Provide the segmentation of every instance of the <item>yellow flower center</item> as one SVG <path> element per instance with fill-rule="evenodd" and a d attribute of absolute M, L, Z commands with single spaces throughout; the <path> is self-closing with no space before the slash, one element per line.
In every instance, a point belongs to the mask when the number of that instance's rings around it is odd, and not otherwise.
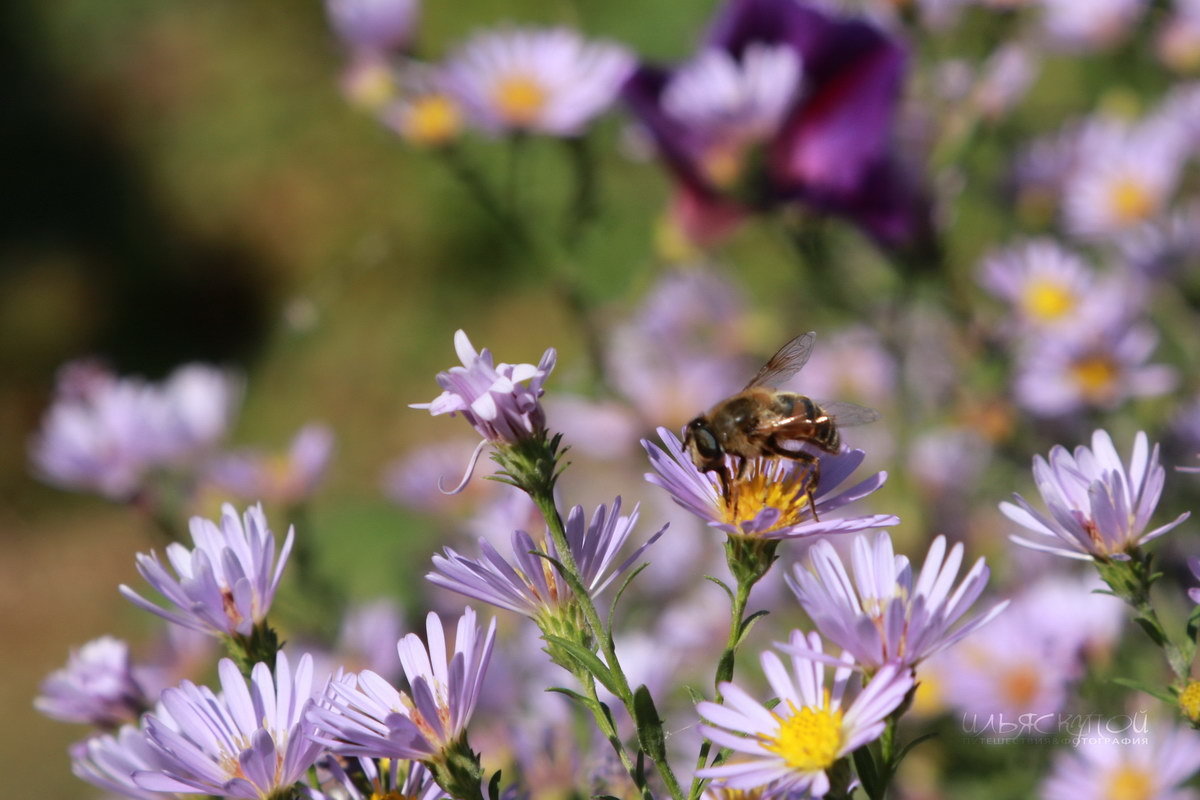
<path fill-rule="evenodd" d="M 1023 293 L 1022 305 L 1028 315 L 1041 322 L 1051 322 L 1061 318 L 1073 310 L 1076 304 L 1076 297 L 1062 284 L 1042 278 L 1031 281 Z"/>
<path fill-rule="evenodd" d="M 781 756 L 790 767 L 799 771 L 809 772 L 827 769 L 837 760 L 843 743 L 842 710 L 833 710 L 826 707 L 804 707 L 798 710 L 789 700 L 790 716 L 780 718 L 780 726 L 774 738 L 764 736 L 763 747 Z"/>
<path fill-rule="evenodd" d="M 500 80 L 496 86 L 494 94 L 494 101 L 499 112 L 509 124 L 517 126 L 526 126 L 535 122 L 548 100 L 548 93 L 541 83 L 525 75 L 511 75 Z"/>
<path fill-rule="evenodd" d="M 913 696 L 912 709 L 913 713 L 919 716 L 926 717 L 933 716 L 941 712 L 945 707 L 943 683 L 932 670 L 920 671 L 918 682 Z"/>
<path fill-rule="evenodd" d="M 726 144 L 712 147 L 705 152 L 701 160 L 701 167 L 706 177 L 717 187 L 723 189 L 732 188 L 737 182 L 741 174 L 743 165 L 743 155 L 740 147 L 733 144 Z"/>
<path fill-rule="evenodd" d="M 725 523 L 740 527 L 751 522 L 764 510 L 775 509 L 779 511 L 779 518 L 769 529 L 758 532 L 758 535 L 798 524 L 812 515 L 809 507 L 810 491 L 815 491 L 812 480 L 812 470 L 797 466 L 788 468 L 778 461 L 755 460 L 747 463 L 743 477 L 731 479 L 729 498 L 724 498 L 723 517 Z"/>
<path fill-rule="evenodd" d="M 435 146 L 444 144 L 456 137 L 462 129 L 462 117 L 458 106 L 444 94 L 432 93 L 414 99 L 410 105 L 403 123 L 402 132 L 407 140 L 417 145 Z"/>
<path fill-rule="evenodd" d="M 1102 354 L 1093 354 L 1076 361 L 1071 368 L 1072 374 L 1082 394 L 1091 402 L 1104 402 L 1110 397 L 1119 374 L 1118 368 L 1112 359 Z"/>
<path fill-rule="evenodd" d="M 1118 767 L 1111 773 L 1103 800 L 1150 800 L 1157 795 L 1157 786 L 1153 776 L 1149 774 L 1142 768 L 1133 765 L 1125 764 Z"/>
<path fill-rule="evenodd" d="M 1191 681 L 1180 694 L 1178 698 L 1178 703 L 1185 716 L 1194 722 L 1200 720 L 1200 681 Z"/>
<path fill-rule="evenodd" d="M 1000 690 L 1013 706 L 1019 709 L 1028 709 L 1033 703 L 1041 686 L 1041 677 L 1035 664 L 1020 664 L 1004 672 L 1000 677 Z"/>
<path fill-rule="evenodd" d="M 1123 176 L 1111 185 L 1109 198 L 1112 210 L 1118 222 L 1125 225 L 1141 221 L 1148 217 L 1154 212 L 1156 204 L 1153 197 L 1144 185 L 1132 176 Z"/>

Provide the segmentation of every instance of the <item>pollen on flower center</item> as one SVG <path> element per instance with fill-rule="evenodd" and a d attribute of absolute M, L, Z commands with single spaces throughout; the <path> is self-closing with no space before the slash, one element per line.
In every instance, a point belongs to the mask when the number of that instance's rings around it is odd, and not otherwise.
<path fill-rule="evenodd" d="M 1104 800 L 1150 800 L 1159 793 L 1154 778 L 1145 769 L 1130 765 L 1122 765 L 1111 774 Z"/>
<path fill-rule="evenodd" d="M 1137 222 L 1147 218 L 1154 212 L 1155 203 L 1153 198 L 1144 185 L 1134 178 L 1126 176 L 1119 179 L 1112 186 L 1110 192 L 1110 199 L 1113 211 L 1118 221 L 1127 224 Z"/>
<path fill-rule="evenodd" d="M 417 144 L 430 145 L 443 144 L 452 139 L 460 132 L 462 124 L 461 114 L 455 103 L 444 95 L 433 93 L 415 99 L 411 104 L 403 124 L 403 133 L 407 139 Z"/>
<path fill-rule="evenodd" d="M 1047 322 L 1057 320 L 1071 311 L 1076 303 L 1076 298 L 1067 287 L 1053 281 L 1043 279 L 1031 281 L 1023 294 L 1023 306 L 1030 316 L 1038 320 Z"/>
<path fill-rule="evenodd" d="M 510 75 L 500 80 L 496 86 L 494 94 L 494 101 L 500 114 L 512 125 L 528 125 L 534 123 L 548 100 L 548 94 L 543 85 L 536 80 L 526 75 Z"/>
<path fill-rule="evenodd" d="M 1112 391 L 1118 375 L 1117 367 L 1111 359 L 1102 355 L 1089 355 L 1072 364 L 1071 371 L 1082 393 L 1092 401 L 1104 401 Z"/>
<path fill-rule="evenodd" d="M 1027 707 L 1035 700 L 1041 684 L 1041 678 L 1036 666 L 1031 664 L 1021 664 L 1008 670 L 1001 676 L 1000 685 L 1003 695 L 1008 698 L 1015 707 Z"/>
<path fill-rule="evenodd" d="M 811 516 L 809 492 L 812 487 L 812 470 L 804 468 L 786 468 L 781 462 L 753 461 L 747 465 L 744 476 L 731 481 L 729 496 L 725 501 L 722 511 L 725 523 L 741 526 L 754 520 L 765 510 L 772 509 L 778 511 L 778 519 L 768 530 L 773 530 L 798 524 L 807 516 Z"/>
<path fill-rule="evenodd" d="M 1181 709 L 1187 718 L 1194 721 L 1200 720 L 1200 681 L 1191 681 L 1180 694 L 1178 698 L 1178 703 Z"/>
<path fill-rule="evenodd" d="M 780 727 L 775 736 L 762 742 L 766 749 L 781 756 L 790 767 L 802 771 L 814 771 L 827 769 L 836 761 L 843 742 L 842 723 L 843 711 L 820 707 L 804 707 L 797 710 L 789 700 L 790 715 L 780 719 Z"/>

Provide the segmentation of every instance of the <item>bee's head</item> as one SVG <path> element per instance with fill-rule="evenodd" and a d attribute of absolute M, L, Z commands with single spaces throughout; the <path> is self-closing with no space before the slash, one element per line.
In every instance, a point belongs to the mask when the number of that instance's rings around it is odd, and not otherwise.
<path fill-rule="evenodd" d="M 687 424 L 684 439 L 684 446 L 692 457 L 694 463 L 701 469 L 711 469 L 714 464 L 722 464 L 724 457 L 724 451 L 715 435 L 704 417 L 697 417 Z"/>

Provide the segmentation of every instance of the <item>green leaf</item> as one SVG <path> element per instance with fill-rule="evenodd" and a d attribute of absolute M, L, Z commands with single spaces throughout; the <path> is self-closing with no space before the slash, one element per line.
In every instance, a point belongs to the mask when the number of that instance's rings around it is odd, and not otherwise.
<path fill-rule="evenodd" d="M 500 794 L 501 771 L 497 770 L 493 775 L 488 784 L 488 796 L 490 800 L 499 800 Z"/>
<path fill-rule="evenodd" d="M 862 746 L 853 752 L 853 758 L 857 774 L 864 790 L 872 800 L 876 800 L 881 797 L 881 789 L 879 776 L 874 758 L 868 746 Z"/>
<path fill-rule="evenodd" d="M 707 699 L 699 690 L 687 683 L 684 688 L 687 692 L 693 704 L 697 704 Z"/>
<path fill-rule="evenodd" d="M 1143 692 L 1174 706 L 1178 704 L 1178 698 L 1167 690 L 1157 687 L 1153 687 L 1141 681 L 1135 679 L 1121 678 L 1113 678 L 1112 682 L 1123 687 Z"/>
<path fill-rule="evenodd" d="M 560 648 L 568 655 L 585 671 L 593 676 L 614 695 L 618 694 L 615 682 L 611 673 L 597 655 L 578 643 L 558 636 L 546 634 L 543 637 L 545 641 Z"/>
<path fill-rule="evenodd" d="M 1193 608 L 1187 620 L 1187 634 L 1190 641 L 1194 644 L 1197 638 L 1197 634 L 1200 633 L 1200 604 L 1196 604 Z"/>
<path fill-rule="evenodd" d="M 742 622 L 737 639 L 738 645 L 745 638 L 755 623 L 761 618 L 769 614 L 769 610 L 759 610 L 748 617 Z"/>
<path fill-rule="evenodd" d="M 590 709 L 592 707 L 590 698 L 572 690 L 564 687 L 548 687 L 543 691 L 561 694 L 579 703 L 585 707 Z"/>
<path fill-rule="evenodd" d="M 659 716 L 648 688 L 643 684 L 638 687 L 634 694 L 634 712 L 639 744 L 644 752 L 657 762 L 665 761 L 665 739 L 662 720 Z"/>
<path fill-rule="evenodd" d="M 650 565 L 649 562 L 644 562 L 626 576 L 613 598 L 610 604 L 606 627 L 606 635 L 611 641 L 612 637 L 612 627 L 616 612 L 616 608 L 621 597 L 633 580 L 645 569 Z"/>
<path fill-rule="evenodd" d="M 734 601 L 734 594 L 731 588 L 719 579 L 710 575 L 704 575 L 703 578 L 715 584 L 725 591 L 732 605 Z"/>
<path fill-rule="evenodd" d="M 921 735 L 906 744 L 899 750 L 895 760 L 897 764 L 913 749 L 918 745 L 926 741 L 939 735 L 936 731 Z"/>

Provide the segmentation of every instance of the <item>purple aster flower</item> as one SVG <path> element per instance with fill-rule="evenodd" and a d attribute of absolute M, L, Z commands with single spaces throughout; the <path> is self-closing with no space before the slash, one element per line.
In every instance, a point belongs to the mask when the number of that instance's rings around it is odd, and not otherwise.
<path fill-rule="evenodd" d="M 1184 786 L 1200 769 L 1200 733 L 1157 720 L 1152 726 L 1147 725 L 1143 736 L 1084 736 L 1077 747 L 1059 753 L 1049 776 L 1042 784 L 1039 795 L 1042 800 L 1074 800 L 1081 797 L 1138 798 L 1142 800 L 1194 800 L 1197 794 Z"/>
<path fill-rule="evenodd" d="M 586 40 L 569 28 L 514 28 L 477 34 L 446 62 L 447 82 L 473 122 L 488 133 L 531 132 L 563 137 L 581 135 L 590 121 L 611 105 L 633 67 L 633 58 L 624 48 L 614 44 Z"/>
<path fill-rule="evenodd" d="M 1021 354 L 1013 390 L 1018 403 L 1037 416 L 1055 417 L 1074 413 L 1086 408 L 1114 409 L 1132 397 L 1158 396 L 1168 392 L 1179 382 L 1176 370 L 1166 364 L 1146 364 L 1157 344 L 1158 336 L 1151 326 L 1129 322 L 1127 318 L 1116 316 L 1100 327 L 1066 336 L 1045 337 L 1034 342 Z"/>
<path fill-rule="evenodd" d="M 521 529 L 512 534 L 512 558 L 507 560 L 486 540 L 480 539 L 481 558 L 471 559 L 445 547 L 445 555 L 433 555 L 434 571 L 425 576 L 431 583 L 538 620 L 556 617 L 574 604 L 572 592 L 551 563 L 537 553 L 557 559 L 558 554 L 553 540 L 547 536 L 540 543 Z M 646 549 L 663 535 L 667 526 L 661 528 L 632 554 L 614 567 L 615 559 L 638 521 L 638 507 L 628 516 L 620 516 L 621 498 L 617 497 L 610 510 L 604 505 L 598 506 L 590 522 L 586 522 L 582 506 L 573 506 L 566 520 L 566 537 L 579 571 L 579 577 L 591 596 L 596 597 L 617 577 L 633 565 Z"/>
<path fill-rule="evenodd" d="M 912 241 L 927 225 L 925 205 L 892 156 L 891 131 L 905 72 L 905 53 L 898 43 L 868 22 L 834 17 L 812 4 L 787 0 L 729 0 L 714 22 L 698 56 L 690 63 L 672 70 L 641 66 L 623 89 L 625 100 L 653 137 L 663 159 L 696 200 L 718 207 L 754 198 L 750 205 L 764 207 L 796 199 L 818 210 L 848 216 L 885 244 Z M 749 174 L 758 162 L 766 166 L 759 174 Z"/>
<path fill-rule="evenodd" d="M 340 760 L 334 757 L 324 757 L 318 763 L 318 767 L 330 773 L 330 780 L 322 783 L 327 789 L 326 793 L 314 795 L 311 800 L 375 800 L 392 797 L 408 800 L 450 800 L 428 769 L 418 762 L 408 762 L 397 759 L 379 760 L 364 758 L 354 760 L 357 767 L 353 775 L 349 774 Z"/>
<path fill-rule="evenodd" d="M 166 793 L 142 788 L 134 782 L 134 774 L 160 770 L 165 763 L 163 757 L 149 742 L 141 729 L 132 725 L 123 725 L 116 733 L 90 737 L 71 746 L 70 751 L 72 771 L 77 777 L 103 790 L 138 800 L 161 800 L 180 797 L 176 792 Z M 156 713 L 164 714 L 161 708 Z"/>
<path fill-rule="evenodd" d="M 719 393 L 722 386 L 735 385 L 747 370 L 742 349 L 749 307 L 739 287 L 715 271 L 699 268 L 666 272 L 651 289 L 629 321 L 615 327 L 606 360 L 613 385 L 633 404 L 642 419 L 661 421 L 671 426 L 682 425 L 694 416 L 697 407 L 706 407 L 722 399 Z"/>
<path fill-rule="evenodd" d="M 981 556 L 958 585 L 953 586 L 962 562 L 963 546 L 959 542 L 947 552 L 945 537 L 935 537 L 920 573 L 917 577 L 907 557 L 895 555 L 890 535 L 883 530 L 870 539 L 867 535 L 854 538 L 852 561 L 854 579 L 849 576 L 837 552 L 828 541 L 817 541 L 809 551 L 810 569 L 798 564 L 786 580 L 810 618 L 824 636 L 854 656 L 860 666 L 873 671 L 890 662 L 907 668 L 952 645 L 992 620 L 1009 604 L 1003 601 L 969 620 L 961 621 L 986 587 L 990 572 Z"/>
<path fill-rule="evenodd" d="M 432 415 L 461 413 L 487 442 L 511 444 L 544 432 L 545 414 L 538 400 L 544 392 L 542 385 L 555 365 L 556 353 L 553 348 L 546 349 L 538 365 L 495 363 L 489 350 L 475 351 L 464 331 L 460 330 L 455 333 L 455 347 L 462 364 L 438 374 L 437 381 L 445 391 L 430 403 L 409 404 L 411 408 L 428 409 Z"/>
<path fill-rule="evenodd" d="M 826 688 L 826 663 L 792 654 L 790 674 L 777 654 L 766 650 L 761 657 L 762 668 L 780 705 L 771 710 L 733 683 L 722 683 L 719 688 L 725 699 L 723 705 L 705 701 L 697 705 L 699 715 L 713 724 L 700 726 L 700 731 L 717 745 L 750 756 L 745 760 L 697 770 L 698 777 L 711 778 L 732 789 L 752 789 L 768 785 L 771 793 L 806 792 L 809 797 L 822 797 L 831 789 L 827 771 L 839 759 L 882 735 L 886 717 L 901 704 L 914 683 L 910 671 L 889 663 L 873 675 L 849 703 L 845 695 L 853 670 L 853 659 L 844 653 L 831 685 Z M 814 633 L 806 637 L 797 630 L 790 639 L 793 649 L 824 653 L 820 637 Z"/>
<path fill-rule="evenodd" d="M 67 666 L 50 674 L 41 684 L 41 693 L 34 701 L 35 708 L 45 715 L 63 721 L 89 724 L 105 729 L 115 729 L 124 723 L 134 722 L 148 708 L 149 700 L 133 666 L 127 643 L 113 637 L 105 636 L 90 642 L 70 654 Z"/>
<path fill-rule="evenodd" d="M 664 448 L 642 439 L 656 473 L 645 474 L 648 481 L 666 490 L 676 503 L 727 535 L 768 539 L 791 539 L 833 533 L 843 533 L 898 524 L 899 518 L 893 515 L 830 516 L 836 511 L 874 492 L 886 479 L 886 472 L 880 472 L 839 493 L 838 489 L 863 461 L 865 454 L 859 449 L 821 456 L 820 479 L 812 494 L 815 502 L 810 508 L 808 491 L 811 483 L 811 468 L 800 462 L 787 459 L 759 459 L 747 463 L 743 476 L 732 481 L 730 497 L 723 494 L 719 478 L 713 473 L 702 473 L 694 464 L 677 437 L 666 428 L 658 428 Z"/>
<path fill-rule="evenodd" d="M 459 743 L 476 704 L 494 642 L 495 620 L 490 624 L 485 636 L 477 624 L 475 612 L 468 606 L 458 623 L 453 652 L 448 656 L 442 622 L 435 612 L 427 617 L 428 648 L 415 634 L 408 634 L 397 644 L 400 660 L 410 687 L 410 693 L 402 693 L 373 671 L 366 670 L 330 685 L 327 695 L 328 707 L 316 706 L 310 714 L 318 727 L 317 739 L 341 755 L 372 758 L 435 759 Z"/>
<path fill-rule="evenodd" d="M 976 731 L 998 731 L 1003 722 L 1013 723 L 1024 715 L 1054 714 L 1066 706 L 1071 681 L 1080 675 L 1078 655 L 1052 642 L 1048 636 L 1052 631 L 1043 623 L 1052 616 L 1044 606 L 1032 614 L 1027 603 L 1002 615 L 989 627 L 986 635 L 970 637 L 955 647 L 938 653 L 916 668 L 916 676 L 922 683 L 929 681 L 943 703 L 961 713 L 964 729 Z"/>
<path fill-rule="evenodd" d="M 397 80 L 397 95 L 380 112 L 381 121 L 408 143 L 422 147 L 438 147 L 448 145 L 460 136 L 465 126 L 465 114 L 461 102 L 454 94 L 452 83 L 443 67 L 411 61 L 406 61 L 401 68 Z"/>
<path fill-rule="evenodd" d="M 325 4 L 330 23 L 336 34 L 347 46 L 356 51 L 382 53 L 403 48 L 409 43 L 417 20 L 419 6 L 417 0 L 326 0 Z"/>
<path fill-rule="evenodd" d="M 163 384 L 152 384 L 136 378 L 120 378 L 92 364 L 66 365 L 60 374 L 56 399 L 29 448 L 35 471 L 45 481 L 65 488 L 91 490 L 115 500 L 129 500 L 142 488 L 153 469 L 185 466 L 207 453 L 226 432 L 239 393 L 237 381 L 216 368 L 193 364 L 179 368 Z"/>
<path fill-rule="evenodd" d="M 323 477 L 332 455 L 334 443 L 332 431 L 326 426 L 311 424 L 301 429 L 293 439 L 287 452 L 281 455 L 272 455 L 256 450 L 245 450 L 229 453 L 219 457 L 209 466 L 207 476 L 217 487 L 245 500 L 259 499 L 269 503 L 291 505 L 305 501 L 313 492 Z"/>
<path fill-rule="evenodd" d="M 187 681 L 163 693 L 161 703 L 169 718 L 148 714 L 144 722 L 147 740 L 160 759 L 159 768 L 134 773 L 133 780 L 140 787 L 154 791 L 205 794 L 256 800 L 276 797 L 302 779 L 323 750 L 311 737 L 313 725 L 305 719 L 313 705 L 312 658 L 302 656 L 293 674 L 286 653 L 277 654 L 274 673 L 266 662 L 254 665 L 248 685 L 232 660 L 222 659 L 218 667 L 222 694 Z"/>
<path fill-rule="evenodd" d="M 220 525 L 200 517 L 190 519 L 190 530 L 195 547 L 191 550 L 179 543 L 168 544 L 165 555 L 178 576 L 171 576 L 156 552 L 137 555 L 138 572 L 174 606 L 174 610 L 159 607 L 125 585 L 120 586 L 121 593 L 136 605 L 174 623 L 215 636 L 247 636 L 266 618 L 294 540 L 294 532 L 290 527 L 276 566 L 275 538 L 268 526 L 261 505 L 252 506 L 239 518 L 233 506 L 224 504 Z"/>
<path fill-rule="evenodd" d="M 1091 448 L 1080 446 L 1072 453 L 1062 446 L 1055 446 L 1050 452 L 1048 461 L 1039 455 L 1033 459 L 1033 474 L 1036 485 L 1049 514 L 1038 512 L 1020 495 L 1014 494 L 1015 503 L 1001 502 L 1000 509 L 1009 519 L 1033 532 L 1058 542 L 1045 543 L 1012 536 L 1012 541 L 1030 548 L 1081 560 L 1098 559 L 1128 560 L 1130 551 L 1180 525 L 1191 513 L 1185 512 L 1171 522 L 1146 533 L 1147 527 L 1162 493 L 1165 471 L 1159 460 L 1159 445 L 1150 448 L 1145 432 L 1137 433 L 1128 467 L 1120 458 L 1108 433 L 1099 429 L 1093 433 Z"/>

